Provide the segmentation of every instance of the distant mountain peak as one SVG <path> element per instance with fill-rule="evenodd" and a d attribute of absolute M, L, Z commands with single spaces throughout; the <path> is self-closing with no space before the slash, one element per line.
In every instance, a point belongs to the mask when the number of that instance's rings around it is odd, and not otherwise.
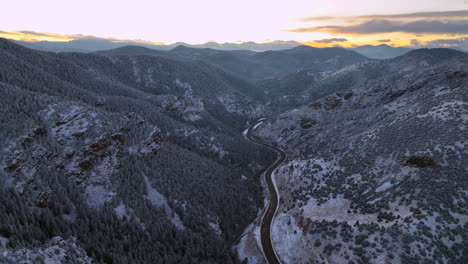
<path fill-rule="evenodd" d="M 186 45 L 180 44 L 178 45 L 171 50 L 172 51 L 177 51 L 187 50 L 191 50 L 195 49 Z"/>
<path fill-rule="evenodd" d="M 314 47 L 307 45 L 301 44 L 303 45 L 300 45 L 291 49 L 295 50 L 305 50 L 316 49 L 316 47 Z"/>
<path fill-rule="evenodd" d="M 452 49 L 446 48 L 420 48 L 422 49 L 418 49 L 412 50 L 405 54 L 401 56 L 400 57 L 400 58 L 405 57 L 405 58 L 418 57 L 424 57 L 443 58 L 447 58 L 462 55 L 464 52 Z"/>

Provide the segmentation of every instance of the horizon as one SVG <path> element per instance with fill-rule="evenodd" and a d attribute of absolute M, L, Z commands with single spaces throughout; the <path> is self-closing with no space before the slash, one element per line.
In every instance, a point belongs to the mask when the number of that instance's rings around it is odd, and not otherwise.
<path fill-rule="evenodd" d="M 5 3 L 4 10 L 8 10 L 0 19 L 0 37 L 31 42 L 40 41 L 61 42 L 88 38 L 105 39 L 114 42 L 132 42 L 153 45 L 167 45 L 180 42 L 195 45 L 209 42 L 238 44 L 247 42 L 266 43 L 281 41 L 295 41 L 305 45 L 317 47 L 326 47 L 341 46 L 347 48 L 356 46 L 385 44 L 395 47 L 421 47 L 425 46 L 450 47 L 468 49 L 468 3 L 458 0 L 448 0 L 443 2 L 435 0 L 416 0 L 408 3 L 401 0 L 390 3 L 383 1 L 357 0 L 352 2 L 340 0 L 297 0 L 288 5 L 277 1 L 262 0 L 251 3 L 244 0 L 233 2 L 224 2 L 222 6 L 213 0 L 205 0 L 195 3 L 181 0 L 169 3 L 159 1 L 137 0 L 131 5 L 122 1 L 101 1 L 96 4 L 89 0 L 64 4 L 57 0 L 46 0 L 39 3 L 34 1 L 20 0 Z"/>
<path fill-rule="evenodd" d="M 336 43 L 332 45 L 321 45 L 320 42 L 312 41 L 301 42 L 294 40 L 272 40 L 263 42 L 247 41 L 225 42 L 208 41 L 203 43 L 190 43 L 179 41 L 172 43 L 154 42 L 143 40 L 120 39 L 99 37 L 97 36 L 84 36 L 81 38 L 66 40 L 56 40 L 17 39 L 13 37 L 4 36 L 6 31 L 0 30 L 0 38 L 21 43 L 72 43 L 78 41 L 93 41 L 91 40 L 103 41 L 103 43 L 124 44 L 120 46 L 116 46 L 113 48 L 119 48 L 123 47 L 136 46 L 157 50 L 162 47 L 171 47 L 171 49 L 181 46 L 192 48 L 202 48 L 226 50 L 231 50 L 224 46 L 229 45 L 230 47 L 237 46 L 241 47 L 243 44 L 264 45 L 280 45 L 285 44 L 285 46 L 279 46 L 275 50 L 289 49 L 301 46 L 307 46 L 317 48 L 335 48 L 352 49 L 362 47 L 377 47 L 382 46 L 394 48 L 416 49 L 431 48 L 449 48 L 468 52 L 468 38 L 464 38 L 462 42 L 458 40 L 452 44 L 447 45 L 446 43 L 438 44 L 431 44 L 430 42 L 426 45 L 422 43 L 418 43 L 417 45 L 404 45 L 398 46 L 397 44 L 387 43 L 361 43 L 361 45 L 351 44 L 351 46 L 341 45 Z M 270 49 L 260 50 L 245 48 L 245 50 L 260 51 L 267 51 Z M 210 44 L 219 45 L 219 47 L 206 47 Z M 288 44 L 292 46 L 286 46 Z M 296 44 L 296 46 L 291 45 Z"/>

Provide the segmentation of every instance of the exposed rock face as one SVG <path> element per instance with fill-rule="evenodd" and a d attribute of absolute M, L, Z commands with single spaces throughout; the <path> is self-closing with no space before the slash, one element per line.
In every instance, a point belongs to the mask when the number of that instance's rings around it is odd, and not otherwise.
<path fill-rule="evenodd" d="M 437 165 L 437 163 L 431 158 L 427 156 L 411 156 L 406 159 L 406 164 L 410 166 L 419 167 L 417 168 L 436 167 Z"/>
<path fill-rule="evenodd" d="M 318 123 L 314 120 L 312 119 L 308 119 L 306 118 L 301 120 L 300 125 L 303 129 L 308 129 L 315 125 L 316 124 Z"/>
<path fill-rule="evenodd" d="M 192 94 L 188 94 L 183 96 L 167 96 L 161 97 L 161 103 L 164 111 L 171 113 L 171 112 L 176 113 L 181 115 L 184 120 L 193 122 L 201 120 L 203 117 L 207 115 L 206 111 L 205 106 L 201 98 Z"/>
<path fill-rule="evenodd" d="M 41 184 L 34 181 L 35 175 L 41 167 L 47 164 L 55 164 L 54 169 L 60 169 L 85 191 L 91 202 L 90 206 L 100 206 L 114 195 L 115 190 L 111 182 L 111 176 L 119 167 L 126 135 L 130 131 L 124 127 L 141 124 L 140 119 L 133 115 L 129 115 L 126 119 L 121 119 L 112 124 L 103 121 L 105 114 L 77 104 L 54 104 L 37 114 L 44 119 L 44 127 L 37 127 L 9 147 L 15 149 L 13 155 L 7 156 L 4 162 L 6 171 L 15 174 L 17 190 L 23 192 L 27 186 L 27 191 L 35 193 Z M 35 206 L 42 208 L 47 207 L 47 192 L 37 192 Z M 58 144 L 51 148 L 42 145 L 39 139 L 48 135 L 51 142 Z M 154 134 L 151 143 L 147 143 L 148 147 L 156 148 L 152 143 L 161 139 L 158 135 Z M 98 187 L 101 193 L 91 191 Z M 116 130 L 120 123 L 125 125 Z"/>
<path fill-rule="evenodd" d="M 34 202 L 34 205 L 39 208 L 44 208 L 48 207 L 49 199 L 49 193 L 47 192 L 42 192 L 38 193 Z"/>
<path fill-rule="evenodd" d="M 156 128 L 154 128 L 152 132 L 150 134 L 149 138 L 145 140 L 142 144 L 140 148 L 140 153 L 145 154 L 156 152 L 160 147 L 163 142 L 164 144 L 164 138 L 161 133 L 160 129 Z"/>

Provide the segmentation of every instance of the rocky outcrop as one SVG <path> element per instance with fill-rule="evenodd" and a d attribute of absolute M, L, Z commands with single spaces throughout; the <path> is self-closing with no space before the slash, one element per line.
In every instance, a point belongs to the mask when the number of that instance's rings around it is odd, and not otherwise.
<path fill-rule="evenodd" d="M 411 156 L 406 159 L 405 163 L 406 165 L 415 167 L 419 168 L 436 167 L 438 166 L 435 160 L 428 156 L 419 156 L 415 155 L 417 156 Z"/>
<path fill-rule="evenodd" d="M 51 191 L 41 191 L 43 192 L 39 192 L 36 197 L 34 203 L 35 206 L 39 208 L 47 208 L 49 205 L 49 192 Z"/>
<path fill-rule="evenodd" d="M 87 256 L 86 252 L 77 242 L 76 238 L 72 237 L 68 239 L 64 239 L 61 237 L 57 236 L 48 241 L 45 245 L 33 248 L 5 249 L 0 248 L 0 263 L 7 263 L 27 264 L 32 263 L 65 263 L 88 264 L 94 263 L 93 259 Z"/>
<path fill-rule="evenodd" d="M 305 118 L 301 120 L 300 124 L 301 128 L 306 129 L 308 129 L 317 124 L 317 122 L 316 121 L 312 119 Z"/>
<path fill-rule="evenodd" d="M 14 177 L 17 190 L 21 192 L 28 191 L 35 197 L 34 206 L 41 208 L 47 207 L 49 193 L 41 190 L 41 183 L 34 181 L 37 172 L 41 167 L 56 170 L 60 170 L 74 181 L 85 193 L 89 186 L 102 186 L 101 195 L 103 201 L 107 201 L 114 194 L 114 188 L 110 180 L 111 175 L 118 170 L 127 134 L 132 126 L 141 127 L 144 123 L 140 116 L 130 113 L 123 118 L 118 118 L 112 123 L 104 120 L 108 118 L 101 110 L 97 110 L 77 104 L 52 104 L 37 114 L 44 121 L 43 125 L 34 128 L 9 146 L 5 151 L 12 150 L 3 161 L 5 171 Z M 43 146 L 40 139 L 47 136 L 50 142 L 48 146 Z M 158 142 L 162 139 L 155 133 L 152 138 L 153 142 Z"/>
<path fill-rule="evenodd" d="M 149 154 L 157 152 L 165 141 L 160 129 L 156 127 L 153 127 L 151 132 L 150 133 L 148 138 L 143 141 L 138 145 L 130 147 L 129 150 L 130 153 L 147 154 Z"/>

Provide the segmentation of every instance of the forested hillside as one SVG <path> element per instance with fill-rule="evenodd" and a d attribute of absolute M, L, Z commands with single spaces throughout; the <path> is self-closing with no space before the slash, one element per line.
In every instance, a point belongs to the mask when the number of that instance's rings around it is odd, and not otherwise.
<path fill-rule="evenodd" d="M 316 48 L 303 45 L 289 49 L 281 50 L 272 50 L 260 52 L 255 52 L 247 50 L 219 50 L 207 48 L 191 48 L 186 46 L 180 45 L 166 52 L 157 52 L 153 50 L 141 47 L 126 47 L 96 52 L 100 54 L 127 55 L 134 54 L 151 54 L 193 61 L 202 61 L 219 68 L 234 75 L 251 81 L 271 78 L 306 69 L 329 70 L 333 70 L 348 65 L 367 60 L 365 56 L 352 51 L 341 48 Z"/>
<path fill-rule="evenodd" d="M 0 262 L 15 263 L 21 258 L 40 262 L 47 258 L 47 252 L 55 250 L 53 262 L 87 262 L 92 258 L 97 263 L 230 263 L 230 245 L 255 216 L 262 203 L 258 185 L 252 177 L 260 165 L 272 158 L 270 154 L 243 139 L 241 133 L 246 121 L 255 117 L 257 108 L 255 92 L 248 83 L 207 65 L 151 56 L 110 56 L 76 53 L 49 53 L 30 50 L 0 38 L 1 146 L 0 158 L 1 170 L 0 237 L 7 250 Z"/>

